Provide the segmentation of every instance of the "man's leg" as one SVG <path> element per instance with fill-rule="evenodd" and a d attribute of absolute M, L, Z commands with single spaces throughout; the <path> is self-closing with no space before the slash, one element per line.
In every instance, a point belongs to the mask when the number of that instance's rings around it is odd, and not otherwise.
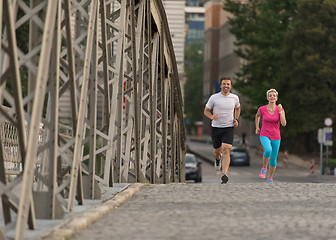
<path fill-rule="evenodd" d="M 222 147 L 220 146 L 219 148 L 215 148 L 213 149 L 213 153 L 215 157 L 215 161 L 214 166 L 217 171 L 220 171 L 221 165 L 221 155 Z"/>
<path fill-rule="evenodd" d="M 213 153 L 215 157 L 215 159 L 219 160 L 220 159 L 220 155 L 222 151 L 222 147 L 218 147 L 220 148 L 215 148 L 213 149 Z"/>
<path fill-rule="evenodd" d="M 213 153 L 215 157 L 214 165 L 216 170 L 219 171 L 220 169 L 220 163 L 222 148 L 222 144 L 221 140 L 220 129 L 212 127 L 212 133 L 211 138 L 212 136 L 213 149 Z"/>
<path fill-rule="evenodd" d="M 230 151 L 232 147 L 232 145 L 224 143 L 222 143 L 222 152 L 223 156 L 222 165 L 222 173 L 227 174 L 229 168 L 230 162 Z"/>

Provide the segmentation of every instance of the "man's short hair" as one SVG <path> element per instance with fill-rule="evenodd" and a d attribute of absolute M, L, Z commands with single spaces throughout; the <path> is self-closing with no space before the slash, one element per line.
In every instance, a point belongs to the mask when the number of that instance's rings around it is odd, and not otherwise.
<path fill-rule="evenodd" d="M 223 80 L 230 80 L 231 81 L 231 85 L 232 85 L 232 81 L 231 77 L 226 76 L 222 76 L 219 81 L 220 86 Z"/>

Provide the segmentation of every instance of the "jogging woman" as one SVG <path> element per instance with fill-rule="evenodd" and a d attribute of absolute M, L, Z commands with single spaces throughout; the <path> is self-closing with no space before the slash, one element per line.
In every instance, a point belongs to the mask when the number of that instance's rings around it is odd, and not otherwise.
<path fill-rule="evenodd" d="M 271 89 L 267 91 L 266 95 L 268 102 L 268 104 L 259 108 L 255 116 L 256 134 L 260 134 L 260 141 L 264 149 L 263 160 L 263 166 L 261 170 L 259 176 L 265 179 L 268 165 L 269 165 L 269 174 L 267 182 L 272 183 L 273 181 L 273 176 L 276 168 L 277 162 L 277 157 L 280 146 L 281 139 L 280 132 L 280 122 L 282 126 L 286 126 L 286 122 L 285 111 L 280 103 L 277 107 L 276 103 L 278 99 L 278 93 L 275 89 Z M 262 117 L 262 127 L 260 131 L 259 125 L 260 121 L 260 117 Z"/>

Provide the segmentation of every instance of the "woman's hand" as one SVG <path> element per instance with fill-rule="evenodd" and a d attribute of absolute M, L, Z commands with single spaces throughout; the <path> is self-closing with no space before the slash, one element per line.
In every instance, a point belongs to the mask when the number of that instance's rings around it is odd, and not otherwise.
<path fill-rule="evenodd" d="M 258 128 L 256 128 L 255 133 L 258 134 L 260 133 L 260 129 Z"/>
<path fill-rule="evenodd" d="M 278 108 L 280 113 L 284 111 L 284 110 L 281 104 L 278 104 Z"/>
<path fill-rule="evenodd" d="M 285 112 L 281 104 L 279 104 L 278 107 L 280 115 L 280 122 L 282 126 L 286 126 L 287 123 L 285 115 Z"/>

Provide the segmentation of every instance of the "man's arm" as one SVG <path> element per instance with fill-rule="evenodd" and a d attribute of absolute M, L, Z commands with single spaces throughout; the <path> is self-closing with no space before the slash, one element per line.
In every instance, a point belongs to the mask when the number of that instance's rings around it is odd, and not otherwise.
<path fill-rule="evenodd" d="M 241 110 L 240 106 L 236 108 L 235 109 L 235 113 L 234 113 L 236 121 L 237 120 L 239 120 Z"/>
<path fill-rule="evenodd" d="M 234 127 L 238 127 L 239 122 L 238 118 L 239 120 L 240 112 L 240 106 L 236 108 L 235 107 L 234 116 L 234 120 L 233 121 Z"/>
<path fill-rule="evenodd" d="M 214 116 L 211 112 L 211 109 L 206 107 L 205 107 L 204 111 L 204 115 L 207 117 L 212 120 L 218 119 L 218 114 L 214 114 Z"/>

